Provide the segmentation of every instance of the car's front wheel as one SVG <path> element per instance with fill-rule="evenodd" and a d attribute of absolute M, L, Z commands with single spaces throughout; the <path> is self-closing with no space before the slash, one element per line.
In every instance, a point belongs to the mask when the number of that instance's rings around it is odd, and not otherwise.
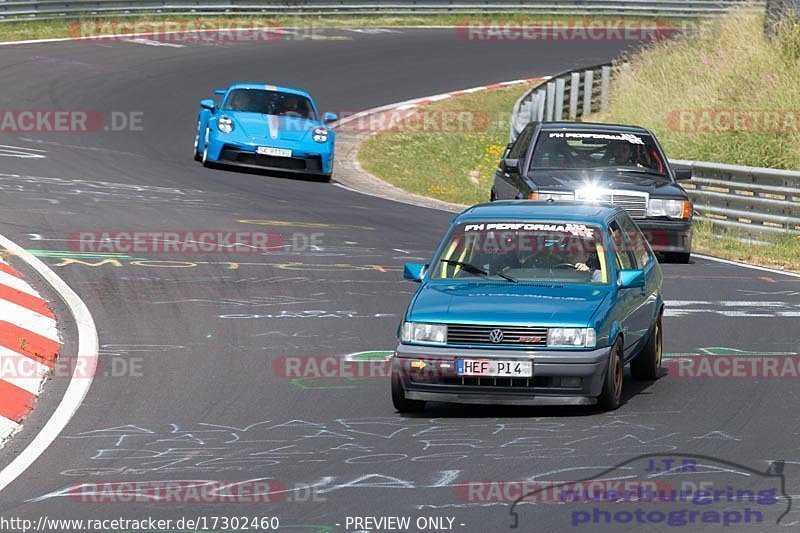
<path fill-rule="evenodd" d="M 650 335 L 647 343 L 640 354 L 639 354 L 632 360 L 630 365 L 632 377 L 637 380 L 646 380 L 650 381 L 658 379 L 661 366 L 663 350 L 662 323 L 661 317 L 659 316 Z"/>
<path fill-rule="evenodd" d="M 203 166 L 207 168 L 211 168 L 212 164 L 210 160 L 209 162 L 208 155 L 208 149 L 207 147 L 203 150 L 202 154 L 202 158 L 201 158 Z"/>
<path fill-rule="evenodd" d="M 196 134 L 194 144 L 194 161 L 202 161 L 202 156 L 200 152 L 199 153 L 199 148 L 201 128 L 201 123 L 198 119 Z"/>
<path fill-rule="evenodd" d="M 397 411 L 402 413 L 407 412 L 419 412 L 424 410 L 426 402 L 421 400 L 410 400 L 405 397 L 405 392 L 400 381 L 400 376 L 394 370 L 391 380 L 391 387 L 392 401 L 394 406 Z"/>
<path fill-rule="evenodd" d="M 608 411 L 617 409 L 621 405 L 623 384 L 624 368 L 622 349 L 622 344 L 619 339 L 615 343 L 610 352 L 609 361 L 601 394 L 597 399 L 599 408 Z"/>

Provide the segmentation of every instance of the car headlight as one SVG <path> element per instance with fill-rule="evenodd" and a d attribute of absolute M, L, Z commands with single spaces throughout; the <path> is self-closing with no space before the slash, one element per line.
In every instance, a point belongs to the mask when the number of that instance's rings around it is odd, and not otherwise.
<path fill-rule="evenodd" d="M 322 143 L 327 142 L 329 137 L 329 131 L 324 128 L 316 128 L 313 132 L 313 140 L 317 142 Z"/>
<path fill-rule="evenodd" d="M 234 128 L 233 120 L 227 116 L 223 116 L 219 118 L 217 123 L 217 127 L 221 132 L 226 133 L 231 133 Z"/>
<path fill-rule="evenodd" d="M 573 192 L 539 192 L 535 194 L 537 200 L 542 201 L 557 201 L 574 200 L 574 196 L 575 196 Z"/>
<path fill-rule="evenodd" d="M 652 198 L 648 202 L 647 217 L 666 217 L 676 219 L 687 219 L 691 217 L 691 202 L 688 200 L 662 199 Z"/>
<path fill-rule="evenodd" d="M 401 333 L 401 342 L 408 342 L 438 344 L 445 344 L 447 336 L 447 326 L 440 324 L 433 324 L 409 322 L 404 322 Z"/>
<path fill-rule="evenodd" d="M 596 344 L 596 331 L 592 328 L 549 328 L 547 336 L 547 347 L 577 347 L 594 348 Z"/>

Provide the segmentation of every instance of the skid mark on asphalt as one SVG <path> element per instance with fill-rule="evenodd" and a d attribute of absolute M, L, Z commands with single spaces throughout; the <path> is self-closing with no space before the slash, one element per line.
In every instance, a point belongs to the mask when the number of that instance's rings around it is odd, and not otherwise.
<path fill-rule="evenodd" d="M 717 315 L 731 318 L 740 317 L 791 318 L 800 317 L 800 302 L 792 303 L 783 301 L 761 300 L 756 301 L 748 300 L 729 300 L 717 301 L 695 300 L 665 300 L 665 308 L 664 317 L 681 317 L 693 315 Z"/>
<path fill-rule="evenodd" d="M 39 150 L 26 147 L 21 147 L 6 145 L 0 145 L 0 157 L 10 157 L 24 159 L 43 159 L 47 158 L 45 150 Z"/>

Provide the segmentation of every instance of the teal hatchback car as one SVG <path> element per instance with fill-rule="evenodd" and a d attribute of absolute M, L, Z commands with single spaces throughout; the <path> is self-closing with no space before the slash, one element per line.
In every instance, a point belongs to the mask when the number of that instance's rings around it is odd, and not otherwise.
<path fill-rule="evenodd" d="M 455 218 L 430 264 L 405 264 L 404 278 L 421 283 L 406 311 L 392 365 L 391 392 L 395 408 L 402 412 L 423 410 L 426 401 L 483 404 L 544 405 L 597 405 L 610 411 L 621 404 L 624 366 L 629 363 L 634 379 L 653 380 L 659 376 L 662 354 L 663 273 L 647 241 L 628 214 L 618 207 L 570 202 L 537 202 L 519 200 L 495 202 L 472 207 Z"/>

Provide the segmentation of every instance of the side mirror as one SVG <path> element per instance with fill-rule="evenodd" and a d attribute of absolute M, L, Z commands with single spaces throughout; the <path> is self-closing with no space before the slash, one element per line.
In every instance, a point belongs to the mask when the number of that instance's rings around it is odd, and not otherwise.
<path fill-rule="evenodd" d="M 214 100 L 210 99 L 205 99 L 200 102 L 200 106 L 205 109 L 207 109 L 211 111 L 214 111 L 216 107 Z"/>
<path fill-rule="evenodd" d="M 621 270 L 619 273 L 619 288 L 640 288 L 645 286 L 645 276 L 643 270 Z"/>
<path fill-rule="evenodd" d="M 333 113 L 325 113 L 323 116 L 323 121 L 325 124 L 329 124 L 333 122 L 335 122 L 339 120 L 339 116 L 337 114 Z"/>
<path fill-rule="evenodd" d="M 520 171 L 519 164 L 519 159 L 513 158 L 504 158 L 504 164 L 506 172 L 513 172 L 517 173 Z"/>
<path fill-rule="evenodd" d="M 692 170 L 686 168 L 674 169 L 676 180 L 680 181 L 689 180 L 692 178 Z"/>
<path fill-rule="evenodd" d="M 404 266 L 404 270 L 403 275 L 404 279 L 417 282 L 421 282 L 423 278 L 428 265 L 415 263 L 406 263 Z"/>
<path fill-rule="evenodd" d="M 214 92 L 214 94 L 223 96 L 227 94 L 227 90 L 225 89 L 215 89 Z"/>

